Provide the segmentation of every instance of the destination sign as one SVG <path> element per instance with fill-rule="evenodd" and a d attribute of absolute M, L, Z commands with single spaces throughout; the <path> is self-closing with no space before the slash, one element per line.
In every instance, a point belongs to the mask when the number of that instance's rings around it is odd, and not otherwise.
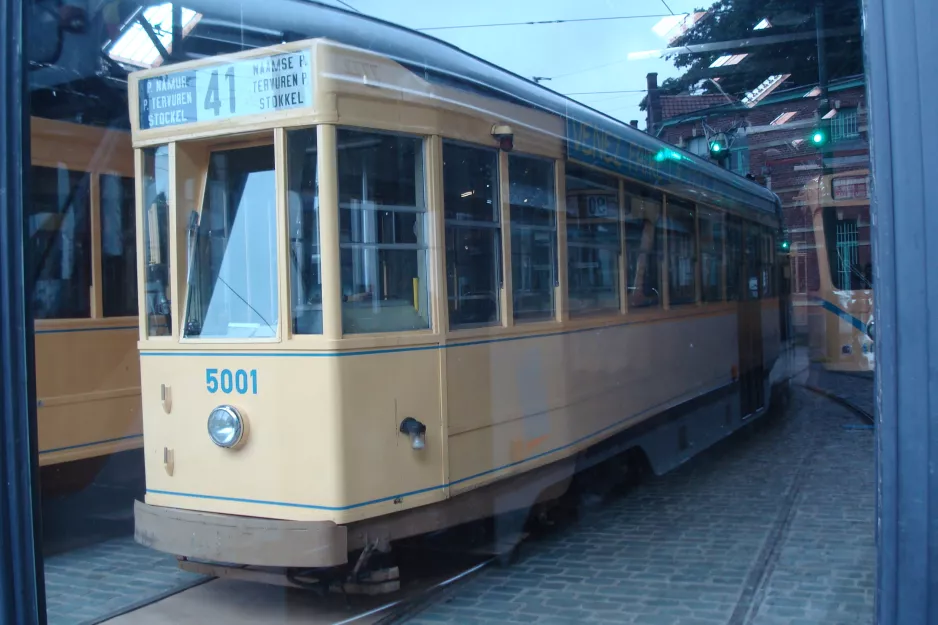
<path fill-rule="evenodd" d="M 184 70 L 141 80 L 139 84 L 140 114 L 140 126 L 142 130 L 240 117 L 311 106 L 313 91 L 311 51 L 287 53 L 188 70 Z"/>

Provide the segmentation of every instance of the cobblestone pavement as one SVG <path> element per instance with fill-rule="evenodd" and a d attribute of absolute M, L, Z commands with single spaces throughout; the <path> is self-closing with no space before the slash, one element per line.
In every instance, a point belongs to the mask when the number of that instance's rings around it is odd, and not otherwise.
<path fill-rule="evenodd" d="M 172 556 L 148 549 L 135 543 L 131 535 L 110 540 L 45 559 L 45 572 L 48 625 L 76 625 L 97 620 L 117 610 L 154 597 L 171 590 L 198 582 L 202 577 L 179 570 Z"/>
<path fill-rule="evenodd" d="M 651 625 L 862 625 L 873 622 L 875 547 L 875 520 L 873 431 L 847 428 L 862 423 L 857 415 L 829 399 L 795 385 L 790 408 L 727 440 L 666 476 L 649 478 L 630 492 L 585 511 L 574 525 L 524 546 L 518 562 L 505 568 L 491 567 L 453 590 L 449 596 L 416 615 L 410 622 L 417 624 L 448 622 L 467 624 L 512 622 L 546 624 L 629 623 Z M 855 380 L 867 384 L 872 398 L 871 381 Z"/>

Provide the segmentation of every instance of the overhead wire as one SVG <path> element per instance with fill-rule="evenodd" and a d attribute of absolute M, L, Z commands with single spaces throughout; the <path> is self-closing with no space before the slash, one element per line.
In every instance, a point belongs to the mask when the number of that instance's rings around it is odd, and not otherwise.
<path fill-rule="evenodd" d="M 419 31 L 480 28 L 514 26 L 529 26 L 559 24 L 565 23 L 588 22 L 616 20 L 646 19 L 667 17 L 670 15 L 664 14 L 647 14 L 645 15 L 615 16 L 588 18 L 579 18 L 552 20 L 526 21 L 522 22 L 489 23 L 460 25 L 423 27 L 413 29 Z"/>

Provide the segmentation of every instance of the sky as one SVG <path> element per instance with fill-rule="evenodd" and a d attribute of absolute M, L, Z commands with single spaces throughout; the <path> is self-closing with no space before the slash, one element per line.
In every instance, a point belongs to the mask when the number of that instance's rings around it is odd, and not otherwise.
<path fill-rule="evenodd" d="M 425 32 L 499 66 L 526 77 L 549 77 L 543 85 L 623 121 L 638 120 L 640 129 L 645 127 L 645 113 L 639 110 L 649 72 L 657 72 L 659 84 L 669 77 L 681 74 L 671 62 L 656 55 L 635 60 L 627 59 L 630 53 L 667 48 L 667 41 L 652 30 L 664 18 L 711 6 L 712 0 L 471 0 L 467 2 L 439 0 L 344 0 L 359 12 L 415 29 L 433 28 Z M 525 25 L 437 29 L 438 27 L 570 19 L 622 17 L 628 18 L 540 25 Z M 342 0 L 318 0 L 324 3 L 342 7 Z"/>

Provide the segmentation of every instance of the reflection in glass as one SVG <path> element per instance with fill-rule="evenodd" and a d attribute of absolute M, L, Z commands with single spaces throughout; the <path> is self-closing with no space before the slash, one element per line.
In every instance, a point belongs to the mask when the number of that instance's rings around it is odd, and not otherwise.
<path fill-rule="evenodd" d="M 289 132 L 287 136 L 288 158 L 287 156 L 289 252 L 292 331 L 297 334 L 322 334 L 322 279 L 319 237 L 319 208 L 316 127 Z"/>
<path fill-rule="evenodd" d="M 341 129 L 337 132 L 338 154 L 339 224 L 343 330 L 345 334 L 415 330 L 430 328 L 428 258 L 426 232 L 426 212 L 422 141 L 415 138 Z"/>
<path fill-rule="evenodd" d="M 170 280 L 169 217 L 169 155 L 167 145 L 153 148 L 146 148 L 143 152 L 143 228 L 147 331 L 147 336 L 167 336 L 171 334 Z"/>
<path fill-rule="evenodd" d="M 667 210 L 669 294 L 669 304 L 673 306 L 696 302 L 696 237 L 695 208 L 693 204 L 669 198 Z"/>
<path fill-rule="evenodd" d="M 661 302 L 661 266 L 663 262 L 663 245 L 661 234 L 663 225 L 661 196 L 644 188 L 627 186 L 625 201 L 626 210 L 625 219 L 629 304 L 630 308 L 650 307 L 659 306 Z"/>
<path fill-rule="evenodd" d="M 574 315 L 600 311 L 619 311 L 619 261 L 621 250 L 619 227 L 618 180 L 575 165 L 568 165 L 565 172 L 569 301 L 570 314 Z"/>
<path fill-rule="evenodd" d="M 191 260 L 186 309 L 185 338 L 273 338 L 277 335 L 278 311 L 276 222 L 276 188 L 273 145 L 214 152 L 211 156 L 202 212 L 196 226 L 194 214 L 189 223 L 187 250 Z"/>
<path fill-rule="evenodd" d="M 501 235 L 498 195 L 498 151 L 445 142 L 443 148 L 443 176 L 449 321 L 451 327 L 497 323 L 499 319 L 500 257 Z"/>
<path fill-rule="evenodd" d="M 701 295 L 702 301 L 719 301 L 723 300 L 722 289 L 722 263 L 724 239 L 724 213 L 698 206 L 698 222 L 700 245 L 701 273 Z"/>
<path fill-rule="evenodd" d="M 33 312 L 36 319 L 57 319 L 91 317 L 91 261 L 90 218 L 88 208 L 88 180 L 85 174 L 64 169 L 33 166 L 31 173 L 31 200 L 27 206 L 30 264 L 34 269 L 33 281 Z"/>
<path fill-rule="evenodd" d="M 556 285 L 556 239 L 557 229 L 553 161 L 515 155 L 509 155 L 509 162 L 512 288 L 513 292 L 513 317 L 518 320 L 549 319 L 554 316 L 554 289 Z"/>
<path fill-rule="evenodd" d="M 102 175 L 100 179 L 101 245 L 103 313 L 105 317 L 133 316 L 137 314 L 136 258 L 134 184 L 134 179 L 113 175 Z"/>

